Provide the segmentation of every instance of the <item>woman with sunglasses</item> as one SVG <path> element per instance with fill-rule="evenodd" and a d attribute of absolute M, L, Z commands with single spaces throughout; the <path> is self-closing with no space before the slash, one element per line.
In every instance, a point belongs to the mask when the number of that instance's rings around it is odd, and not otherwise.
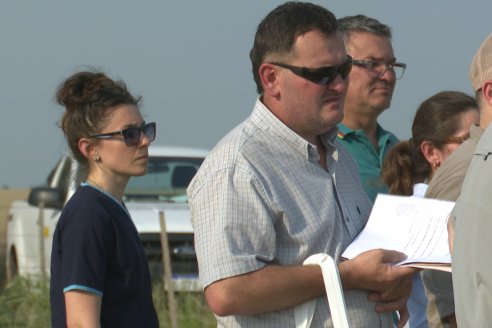
<path fill-rule="evenodd" d="M 143 175 L 147 172 L 148 147 L 155 137 L 155 123 L 145 123 L 139 109 L 140 98 L 131 95 L 123 82 L 112 80 L 102 73 L 94 72 L 80 72 L 71 76 L 59 86 L 56 97 L 59 104 L 67 108 L 60 123 L 73 156 L 85 170 L 86 178 L 65 206 L 54 233 L 51 260 L 50 294 L 53 327 L 158 327 L 158 321 L 152 300 L 150 276 L 147 261 L 135 226 L 123 202 L 124 192 L 130 177 Z"/>
<path fill-rule="evenodd" d="M 423 102 L 417 110 L 412 126 L 412 138 L 408 141 L 400 142 L 388 153 L 383 163 L 381 174 L 383 180 L 388 186 L 391 194 L 423 197 L 429 182 L 441 164 L 447 159 L 449 155 L 457 149 L 462 142 L 469 138 L 471 125 L 478 123 L 479 115 L 477 104 L 473 98 L 461 92 L 449 91 L 443 91 L 432 96 Z M 412 293 L 408 303 L 410 315 L 410 328 L 419 327 L 427 327 L 426 317 L 427 301 L 420 275 L 416 273 L 414 277 Z M 435 303 L 441 302 L 439 295 L 436 299 L 432 297 L 429 302 L 430 313 L 435 313 Z M 449 275 L 449 282 L 451 278 L 449 273 L 433 271 L 429 274 L 440 277 L 444 275 Z M 429 317 L 429 326 L 433 327 L 434 318 Z M 443 314 L 442 318 L 449 317 L 449 313 Z M 454 309 L 452 310 L 453 317 L 447 319 L 454 319 Z M 426 287 L 435 290 L 431 285 Z M 450 303 L 443 300 L 442 303 Z"/>

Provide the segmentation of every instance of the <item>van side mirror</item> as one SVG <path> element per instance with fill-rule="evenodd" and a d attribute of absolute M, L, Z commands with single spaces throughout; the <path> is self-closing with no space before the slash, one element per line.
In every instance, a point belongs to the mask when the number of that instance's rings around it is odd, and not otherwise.
<path fill-rule="evenodd" d="M 28 199 L 28 203 L 32 206 L 39 206 L 42 202 L 44 205 L 44 207 L 49 208 L 62 209 L 64 204 L 64 196 L 61 190 L 62 189 L 54 188 L 41 187 L 37 187 L 32 189 L 29 195 Z"/>

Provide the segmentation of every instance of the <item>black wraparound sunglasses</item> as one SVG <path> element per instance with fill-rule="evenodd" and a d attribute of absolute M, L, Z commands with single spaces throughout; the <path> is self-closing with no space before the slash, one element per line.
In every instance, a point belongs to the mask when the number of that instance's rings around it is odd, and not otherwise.
<path fill-rule="evenodd" d="M 352 57 L 348 56 L 344 63 L 338 66 L 329 66 L 317 68 L 311 68 L 294 66 L 277 62 L 271 62 L 270 64 L 284 68 L 289 70 L 295 74 L 305 79 L 317 84 L 322 85 L 327 85 L 334 81 L 339 73 L 344 80 L 348 76 L 352 68 Z"/>
<path fill-rule="evenodd" d="M 114 132 L 92 135 L 87 138 L 106 139 L 111 138 L 118 135 L 122 135 L 127 146 L 135 146 L 139 144 L 141 137 L 142 132 L 149 140 L 151 143 L 155 139 L 156 133 L 156 122 L 152 122 L 139 127 L 133 127 Z"/>

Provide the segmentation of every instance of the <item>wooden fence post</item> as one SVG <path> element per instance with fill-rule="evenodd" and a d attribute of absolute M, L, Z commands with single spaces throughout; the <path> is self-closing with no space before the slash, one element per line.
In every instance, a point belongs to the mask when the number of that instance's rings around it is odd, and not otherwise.
<path fill-rule="evenodd" d="M 163 211 L 160 211 L 159 214 L 161 233 L 161 244 L 164 272 L 163 277 L 164 287 L 165 291 L 167 285 L 167 291 L 169 312 L 169 316 L 171 323 L 171 328 L 177 328 L 178 326 L 177 319 L 176 304 L 174 296 L 174 287 L 172 279 L 172 270 L 171 266 L 170 255 L 166 225 L 165 220 L 165 215 Z"/>
<path fill-rule="evenodd" d="M 44 204 L 42 201 L 39 205 L 39 218 L 38 222 L 39 226 L 39 239 L 40 259 L 40 263 L 41 277 L 45 282 L 47 279 L 46 271 L 45 258 L 45 252 L 44 231 Z"/>

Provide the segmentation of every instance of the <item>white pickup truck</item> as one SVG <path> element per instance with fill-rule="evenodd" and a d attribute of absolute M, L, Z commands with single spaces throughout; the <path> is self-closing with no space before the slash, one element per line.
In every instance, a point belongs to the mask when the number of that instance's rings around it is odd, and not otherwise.
<path fill-rule="evenodd" d="M 150 146 L 149 151 L 149 162 L 148 173 L 144 176 L 131 178 L 127 187 L 124 200 L 139 233 L 148 258 L 152 279 L 160 279 L 163 271 L 161 249 L 159 212 L 164 211 L 171 260 L 174 288 L 179 291 L 200 291 L 201 286 L 198 280 L 198 270 L 194 246 L 193 235 L 186 193 L 186 188 L 207 154 L 206 150 L 187 148 Z M 15 201 L 10 208 L 7 224 L 7 274 L 10 278 L 16 275 L 27 276 L 38 276 L 44 271 L 47 276 L 49 272 L 53 233 L 64 205 L 83 179 L 79 165 L 70 155 L 64 155 L 49 175 L 45 186 L 32 188 L 27 201 Z"/>

